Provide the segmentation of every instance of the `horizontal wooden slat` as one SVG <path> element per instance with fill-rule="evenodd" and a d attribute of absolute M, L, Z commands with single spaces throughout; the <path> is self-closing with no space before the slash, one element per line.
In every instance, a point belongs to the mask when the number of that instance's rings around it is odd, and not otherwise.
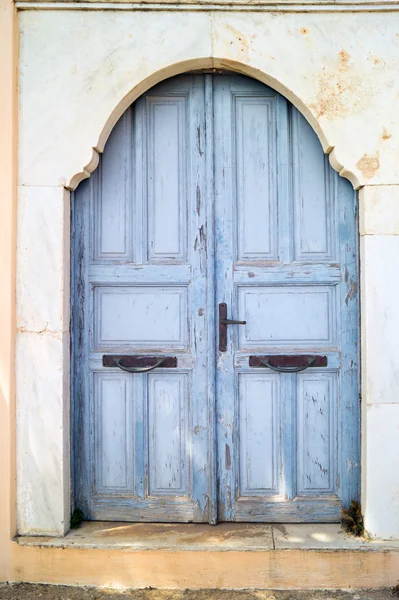
<path fill-rule="evenodd" d="M 195 505 L 187 498 L 181 498 L 174 500 L 157 496 L 156 498 L 136 499 L 123 499 L 119 498 L 118 505 L 118 519 L 122 521 L 143 522 L 166 522 L 195 521 Z M 115 510 L 114 499 L 93 499 L 91 518 L 93 520 L 108 520 L 110 513 Z"/>
<path fill-rule="evenodd" d="M 236 264 L 233 274 L 235 284 L 240 285 L 253 285 L 257 286 L 262 284 L 285 283 L 292 284 L 297 283 L 330 284 L 339 283 L 341 279 L 341 273 L 339 265 L 333 264 L 291 264 L 287 265 L 271 263 L 267 264 L 252 263 L 244 265 Z"/>
<path fill-rule="evenodd" d="M 246 498 L 242 497 L 236 501 L 235 521 L 242 522 L 270 522 L 293 523 L 299 522 L 326 523 L 336 523 L 340 522 L 342 515 L 342 502 L 337 498 L 329 498 L 327 497 L 315 500 L 306 497 L 306 501 L 300 500 L 287 501 L 263 502 L 253 498 Z"/>
<path fill-rule="evenodd" d="M 192 274 L 191 266 L 186 264 L 177 264 L 173 263 L 152 265 L 116 264 L 97 264 L 89 266 L 89 274 L 90 282 L 95 285 L 110 282 L 114 285 L 130 283 L 135 284 L 158 283 L 162 285 L 184 285 L 191 282 Z"/>

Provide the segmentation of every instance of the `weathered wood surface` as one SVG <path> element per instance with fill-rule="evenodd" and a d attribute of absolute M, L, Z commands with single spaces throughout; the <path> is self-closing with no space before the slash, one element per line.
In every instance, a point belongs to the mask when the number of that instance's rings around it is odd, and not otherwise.
<path fill-rule="evenodd" d="M 307 122 L 283 97 L 256 81 L 236 75 L 187 75 L 168 80 L 145 94 L 125 113 L 111 134 L 97 171 L 76 190 L 74 201 L 74 344 L 75 500 L 87 518 L 109 520 L 176 521 L 338 521 L 342 506 L 359 495 L 358 323 L 356 217 L 355 196 L 349 184 L 332 171 L 316 137 Z M 249 356 L 277 354 L 326 355 L 327 365 L 290 375 L 249 366 Z M 133 375 L 101 365 L 103 353 L 177 357 L 177 368 Z M 218 305 L 227 302 L 228 318 L 246 321 L 246 325 L 227 325 L 227 352 L 215 351 Z"/>

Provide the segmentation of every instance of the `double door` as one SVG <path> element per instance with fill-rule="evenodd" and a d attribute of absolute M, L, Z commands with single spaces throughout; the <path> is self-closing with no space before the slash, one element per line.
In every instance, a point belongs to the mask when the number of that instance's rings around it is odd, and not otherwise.
<path fill-rule="evenodd" d="M 125 112 L 111 134 L 96 172 L 79 186 L 73 197 L 73 381 L 75 505 L 91 520 L 187 522 L 248 521 L 269 522 L 338 522 L 343 505 L 359 495 L 359 452 L 357 255 L 354 193 L 350 185 L 331 169 L 315 134 L 300 113 L 275 91 L 252 79 L 236 75 L 187 74 L 163 82 L 143 95 Z"/>

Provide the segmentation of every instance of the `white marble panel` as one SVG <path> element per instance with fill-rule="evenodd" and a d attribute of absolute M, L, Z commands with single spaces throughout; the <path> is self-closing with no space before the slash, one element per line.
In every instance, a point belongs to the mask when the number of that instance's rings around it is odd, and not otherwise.
<path fill-rule="evenodd" d="M 399 267 L 399 236 L 362 236 L 361 241 L 361 297 L 362 315 L 361 319 L 362 359 L 362 392 L 363 400 L 368 404 L 385 403 L 383 404 L 399 403 L 399 362 L 398 343 L 399 321 L 399 281 L 398 277 Z"/>
<path fill-rule="evenodd" d="M 69 410 L 69 335 L 63 334 L 58 335 L 47 333 L 19 333 L 17 337 L 16 356 L 17 434 L 17 530 L 19 534 L 35 535 L 42 533 L 49 535 L 63 535 L 69 528 L 70 507 L 69 503 L 70 491 Z"/>
<path fill-rule="evenodd" d="M 360 235 L 399 235 L 399 185 L 386 185 L 384 186 L 365 186 L 359 192 L 359 207 Z"/>
<path fill-rule="evenodd" d="M 362 504 L 365 517 L 365 527 L 370 535 L 382 539 L 399 539 L 399 403 L 394 404 L 382 404 L 367 406 L 362 419 L 366 421 L 364 435 L 366 441 L 363 459 L 362 478 Z"/>
<path fill-rule="evenodd" d="M 69 193 L 59 187 L 34 187 L 20 186 L 19 190 L 18 205 L 17 254 L 17 326 L 20 331 L 69 331 L 69 234 L 65 233 L 69 225 Z"/>

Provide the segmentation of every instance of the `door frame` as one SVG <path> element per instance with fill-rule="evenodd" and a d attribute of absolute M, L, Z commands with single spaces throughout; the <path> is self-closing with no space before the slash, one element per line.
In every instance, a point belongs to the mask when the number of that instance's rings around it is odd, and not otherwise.
<path fill-rule="evenodd" d="M 207 236 L 207 251 L 208 255 L 207 270 L 207 294 L 209 299 L 213 298 L 213 304 L 216 312 L 216 298 L 214 274 L 215 262 L 215 206 L 214 195 L 213 110 L 213 89 L 212 78 L 213 72 L 209 72 L 203 72 L 205 79 L 205 152 L 206 158 L 205 163 L 207 192 Z M 217 521 L 219 496 L 217 490 L 218 455 L 217 450 L 217 419 L 216 414 L 217 406 L 214 400 L 216 391 L 217 323 L 217 316 L 215 311 L 215 319 L 208 319 L 209 332 L 208 339 L 208 350 L 209 356 L 215 356 L 215 361 L 209 361 L 208 371 L 209 375 L 208 397 L 209 433 L 210 484 L 209 495 L 209 522 L 214 525 Z M 74 243 L 71 247 L 71 298 L 72 302 L 71 311 L 71 327 L 74 332 L 75 312 L 73 303 L 78 298 L 77 289 L 82 287 L 83 263 L 80 259 L 83 249 Z M 73 490 L 79 489 L 82 482 L 78 475 L 75 458 L 77 454 L 75 446 L 77 442 L 77 435 L 79 427 L 79 421 L 76 417 L 76 410 L 75 401 L 72 401 L 72 423 L 71 432 L 72 438 L 71 442 L 72 454 Z M 75 339 L 72 343 L 71 362 L 71 368 L 72 382 L 75 382 L 74 364 L 76 359 L 81 360 L 79 354 L 75 358 L 74 350 L 78 345 Z M 72 233 L 76 232 L 75 211 L 74 201 L 71 205 L 71 215 Z M 356 235 L 357 259 L 357 273 L 359 273 L 358 235 Z M 76 320 L 80 321 L 84 317 L 80 311 Z M 187 75 L 200 73 L 196 71 L 186 73 Z M 86 244 L 88 235 L 87 228 L 83 227 L 86 231 Z M 227 75 L 236 74 L 226 70 Z M 355 487 L 360 488 L 360 483 L 356 482 Z M 338 422 L 338 434 L 340 437 L 340 431 Z M 88 336 L 88 330 L 84 335 Z M 72 497 L 75 498 L 75 490 Z"/>

